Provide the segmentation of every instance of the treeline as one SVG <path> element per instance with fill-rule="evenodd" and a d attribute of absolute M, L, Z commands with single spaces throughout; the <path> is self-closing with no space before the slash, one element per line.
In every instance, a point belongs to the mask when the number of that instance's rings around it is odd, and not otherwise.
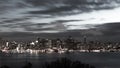
<path fill-rule="evenodd" d="M 89 64 L 82 63 L 79 61 L 71 61 L 70 59 L 64 58 L 60 58 L 62 59 L 58 59 L 55 61 L 47 62 L 42 65 L 43 66 L 39 68 L 95 68 L 95 67 Z M 22 68 L 33 68 L 32 64 L 29 62 L 25 64 Z M 1 66 L 0 68 L 11 68 L 5 65 Z"/>

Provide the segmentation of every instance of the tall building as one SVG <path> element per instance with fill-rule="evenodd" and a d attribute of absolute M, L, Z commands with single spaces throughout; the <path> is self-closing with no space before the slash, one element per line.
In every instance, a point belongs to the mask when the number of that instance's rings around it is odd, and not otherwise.
<path fill-rule="evenodd" d="M 83 41 L 85 43 L 87 43 L 87 36 L 84 36 Z"/>
<path fill-rule="evenodd" d="M 9 42 L 6 42 L 6 46 L 9 47 Z"/>

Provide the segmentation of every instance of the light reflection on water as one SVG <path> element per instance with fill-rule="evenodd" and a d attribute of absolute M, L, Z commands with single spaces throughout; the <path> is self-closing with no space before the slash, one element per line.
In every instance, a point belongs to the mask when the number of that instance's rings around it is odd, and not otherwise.
<path fill-rule="evenodd" d="M 12 68 L 16 68 L 14 67 L 20 68 L 27 62 L 29 61 L 30 62 L 33 64 L 33 68 L 41 68 L 41 65 L 45 62 L 49 62 L 57 59 L 61 57 L 66 57 L 73 60 L 79 60 L 84 63 L 87 63 L 93 65 L 97 68 L 120 68 L 119 62 L 120 64 L 120 60 L 119 57 L 120 59 L 120 54 L 118 53 L 78 53 L 62 54 L 55 53 L 51 54 L 43 54 L 45 53 L 37 55 L 23 54 L 10 54 L 12 55 L 4 54 L 5 55 L 0 54 L 0 64 L 3 65 L 5 64 L 6 65 L 10 66 Z"/>

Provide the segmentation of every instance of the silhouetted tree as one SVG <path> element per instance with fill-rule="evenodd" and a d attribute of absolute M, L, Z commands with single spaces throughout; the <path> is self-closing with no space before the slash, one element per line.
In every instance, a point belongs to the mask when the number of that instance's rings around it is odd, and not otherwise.
<path fill-rule="evenodd" d="M 49 63 L 45 63 L 43 67 L 44 68 L 96 68 L 94 66 L 87 64 L 82 63 L 79 61 L 72 61 L 66 58 L 63 58 L 59 59 L 55 61 Z"/>
<path fill-rule="evenodd" d="M 22 67 L 24 68 L 32 68 L 32 64 L 29 62 L 25 64 L 26 65 Z"/>
<path fill-rule="evenodd" d="M 1 66 L 0 68 L 11 68 L 5 65 Z"/>

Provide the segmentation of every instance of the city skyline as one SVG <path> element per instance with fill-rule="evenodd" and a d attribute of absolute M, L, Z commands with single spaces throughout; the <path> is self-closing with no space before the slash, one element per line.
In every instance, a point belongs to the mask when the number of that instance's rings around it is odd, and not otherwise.
<path fill-rule="evenodd" d="M 0 68 L 120 68 L 120 35 L 120 0 L 0 0 Z"/>

